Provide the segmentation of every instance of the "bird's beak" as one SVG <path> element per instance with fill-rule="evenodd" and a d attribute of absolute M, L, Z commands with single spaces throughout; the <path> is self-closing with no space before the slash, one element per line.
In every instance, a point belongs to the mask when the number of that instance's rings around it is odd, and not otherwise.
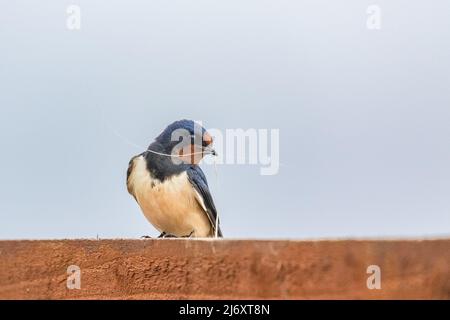
<path fill-rule="evenodd" d="M 203 149 L 203 154 L 209 154 L 215 156 L 217 155 L 216 151 L 212 148 L 213 140 L 212 136 L 207 132 L 206 131 L 203 135 L 202 139 Z"/>
<path fill-rule="evenodd" d="M 203 147 L 203 153 L 205 154 L 209 154 L 215 156 L 217 156 L 217 152 L 213 149 L 211 145 L 207 145 L 209 146 Z"/>

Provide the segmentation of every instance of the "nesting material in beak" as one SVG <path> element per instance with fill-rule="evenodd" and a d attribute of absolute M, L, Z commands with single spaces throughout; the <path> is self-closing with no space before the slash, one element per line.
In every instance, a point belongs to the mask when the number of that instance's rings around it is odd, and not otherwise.
<path fill-rule="evenodd" d="M 213 156 L 217 156 L 217 152 L 213 149 L 211 145 L 207 145 L 209 146 L 203 147 L 203 153 L 205 154 L 209 154 Z"/>

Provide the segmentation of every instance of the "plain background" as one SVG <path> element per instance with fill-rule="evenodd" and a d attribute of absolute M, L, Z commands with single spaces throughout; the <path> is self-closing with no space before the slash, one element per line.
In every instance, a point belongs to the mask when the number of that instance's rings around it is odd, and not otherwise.
<path fill-rule="evenodd" d="M 213 165 L 203 165 L 221 217 L 224 234 L 228 237 L 286 238 L 436 236 L 450 234 L 450 2 L 440 1 L 275 1 L 180 1 L 4 1 L 0 13 L 0 220 L 0 238 L 29 238 L 134 237 L 159 234 L 146 220 L 124 185 L 129 158 L 142 151 L 129 143 L 145 146 L 170 122 L 183 118 L 202 120 L 205 127 L 223 129 L 247 128 L 280 129 L 280 174 L 261 177 L 258 165 L 220 165 L 216 179 Z M 81 6 L 81 31 L 71 31 L 66 28 L 66 9 L 71 3 Z M 366 8 L 377 3 L 383 12 L 381 30 L 368 30 Z"/>

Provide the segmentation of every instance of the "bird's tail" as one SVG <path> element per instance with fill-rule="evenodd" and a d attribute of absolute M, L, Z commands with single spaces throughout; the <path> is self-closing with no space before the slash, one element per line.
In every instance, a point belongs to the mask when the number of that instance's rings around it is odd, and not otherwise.
<path fill-rule="evenodd" d="M 218 226 L 217 231 L 217 236 L 218 238 L 222 238 L 223 236 L 220 226 Z"/>

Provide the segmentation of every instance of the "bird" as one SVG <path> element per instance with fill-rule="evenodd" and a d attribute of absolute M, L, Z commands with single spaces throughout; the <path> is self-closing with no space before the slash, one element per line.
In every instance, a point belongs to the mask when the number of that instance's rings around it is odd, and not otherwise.
<path fill-rule="evenodd" d="M 192 120 L 183 119 L 174 122 L 167 126 L 155 139 L 144 152 L 132 157 L 128 166 L 126 182 L 128 192 L 133 196 L 147 220 L 161 233 L 158 238 L 167 238 L 171 237 L 182 238 L 202 238 L 223 237 L 219 224 L 218 214 L 208 184 L 205 174 L 199 166 L 199 163 L 205 155 L 216 155 L 216 151 L 212 148 L 213 139 L 206 129 Z"/>

